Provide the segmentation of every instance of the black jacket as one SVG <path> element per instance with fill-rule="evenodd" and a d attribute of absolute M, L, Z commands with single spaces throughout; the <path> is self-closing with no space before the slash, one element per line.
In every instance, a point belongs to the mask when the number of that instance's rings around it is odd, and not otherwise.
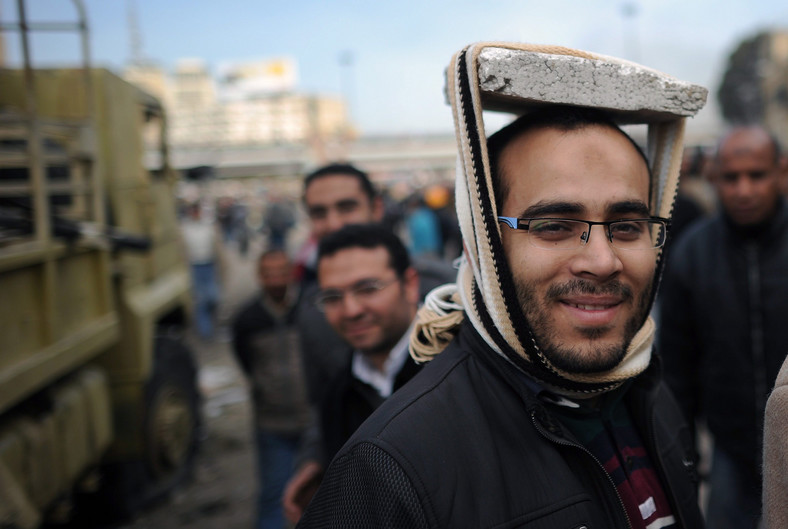
<path fill-rule="evenodd" d="M 490 350 L 467 321 L 451 345 L 374 413 L 338 454 L 298 527 L 467 528 L 612 528 L 629 526 L 621 500 L 605 469 L 540 403 L 508 361 Z M 689 433 L 681 418 L 681 413 L 653 367 L 634 381 L 625 397 L 635 422 L 656 468 L 680 528 L 702 528 L 703 524 L 697 504 L 697 482 Z"/>
<path fill-rule="evenodd" d="M 689 420 L 704 416 L 718 446 L 739 463 L 743 472 L 748 473 L 750 485 L 759 486 L 763 415 L 767 399 L 788 349 L 788 209 L 784 204 L 768 227 L 747 233 L 735 228 L 721 215 L 697 224 L 677 240 L 667 266 L 660 296 L 661 317 L 659 345 L 664 357 L 666 379 Z"/>
<path fill-rule="evenodd" d="M 318 310 L 314 303 L 314 299 L 319 291 L 319 286 L 314 276 L 310 274 L 301 283 L 301 295 L 296 312 L 296 323 L 301 340 L 309 397 L 315 409 L 319 409 L 331 380 L 341 371 L 348 360 L 349 351 L 348 346 L 329 324 L 324 314 Z"/>
<path fill-rule="evenodd" d="M 330 462 L 334 456 L 357 429 L 385 400 L 374 388 L 358 379 L 352 373 L 352 360 L 342 372 L 337 375 L 330 385 L 327 392 L 327 396 L 321 408 L 321 430 L 323 434 L 323 453 L 326 462 Z M 420 367 L 409 356 L 395 377 L 393 390 L 397 391 L 419 371 Z"/>

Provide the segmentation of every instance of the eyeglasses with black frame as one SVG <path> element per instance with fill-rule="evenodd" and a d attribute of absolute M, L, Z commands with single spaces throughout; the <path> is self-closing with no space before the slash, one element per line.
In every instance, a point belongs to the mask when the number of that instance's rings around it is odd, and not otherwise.
<path fill-rule="evenodd" d="M 313 300 L 314 304 L 321 312 L 325 312 L 337 309 L 341 306 L 346 294 L 350 295 L 356 300 L 363 303 L 370 300 L 379 292 L 391 285 L 397 282 L 399 278 L 386 281 L 377 279 L 367 279 L 360 281 L 349 287 L 342 289 L 330 289 L 322 290 L 316 294 Z"/>
<path fill-rule="evenodd" d="M 621 219 L 610 221 L 590 221 L 578 219 L 554 218 L 520 218 L 499 216 L 497 220 L 516 230 L 528 231 L 531 244 L 542 249 L 576 249 L 588 243 L 592 226 L 597 225 L 606 227 L 606 237 L 613 247 L 625 250 L 650 250 L 662 247 L 665 243 L 670 223 L 668 219 L 657 217 L 629 219 Z"/>

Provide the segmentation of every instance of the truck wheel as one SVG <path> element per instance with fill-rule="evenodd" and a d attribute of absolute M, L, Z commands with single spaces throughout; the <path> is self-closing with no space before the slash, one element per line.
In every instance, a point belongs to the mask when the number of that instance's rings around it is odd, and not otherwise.
<path fill-rule="evenodd" d="M 140 460 L 119 462 L 104 467 L 101 491 L 77 498 L 78 527 L 82 524 L 109 523 L 131 518 L 146 506 L 163 499 L 177 487 L 190 478 L 194 467 L 201 430 L 201 401 L 197 383 L 197 367 L 191 351 L 171 334 L 163 334 L 156 337 L 155 343 L 153 371 L 145 389 L 145 415 L 142 423 L 144 444 L 144 452 Z"/>
<path fill-rule="evenodd" d="M 169 336 L 158 336 L 155 343 L 154 370 L 146 389 L 146 416 L 144 425 L 145 453 L 145 462 L 155 496 L 167 493 L 190 476 L 193 469 L 201 428 L 200 411 L 200 397 L 197 385 L 197 368 L 190 352 L 182 343 Z"/>

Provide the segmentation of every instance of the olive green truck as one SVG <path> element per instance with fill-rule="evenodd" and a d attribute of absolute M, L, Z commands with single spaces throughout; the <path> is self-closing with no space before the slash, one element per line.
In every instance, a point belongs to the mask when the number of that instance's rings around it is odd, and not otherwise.
<path fill-rule="evenodd" d="M 180 242 L 174 188 L 177 182 L 168 162 L 164 111 L 157 100 L 106 70 L 89 68 L 33 70 L 23 41 L 24 64 L 17 69 L 0 68 L 0 527 L 31 528 L 84 511 L 126 515 L 175 486 L 188 475 L 198 442 L 200 421 L 195 360 L 181 339 L 190 311 L 190 278 Z M 145 144 L 158 146 L 148 157 L 156 167 L 144 166 Z M 24 41 L 29 25 L 21 21 L 18 28 Z"/>

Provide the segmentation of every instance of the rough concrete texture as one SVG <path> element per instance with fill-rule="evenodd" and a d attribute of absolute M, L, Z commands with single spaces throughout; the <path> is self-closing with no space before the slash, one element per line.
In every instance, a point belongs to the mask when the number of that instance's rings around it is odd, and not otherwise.
<path fill-rule="evenodd" d="M 482 93 L 497 107 L 520 106 L 524 103 L 553 103 L 602 108 L 651 116 L 692 116 L 702 108 L 706 101 L 707 89 L 632 63 L 621 63 L 605 60 L 592 60 L 576 57 L 490 47 L 481 51 L 479 61 L 479 76 Z"/>

